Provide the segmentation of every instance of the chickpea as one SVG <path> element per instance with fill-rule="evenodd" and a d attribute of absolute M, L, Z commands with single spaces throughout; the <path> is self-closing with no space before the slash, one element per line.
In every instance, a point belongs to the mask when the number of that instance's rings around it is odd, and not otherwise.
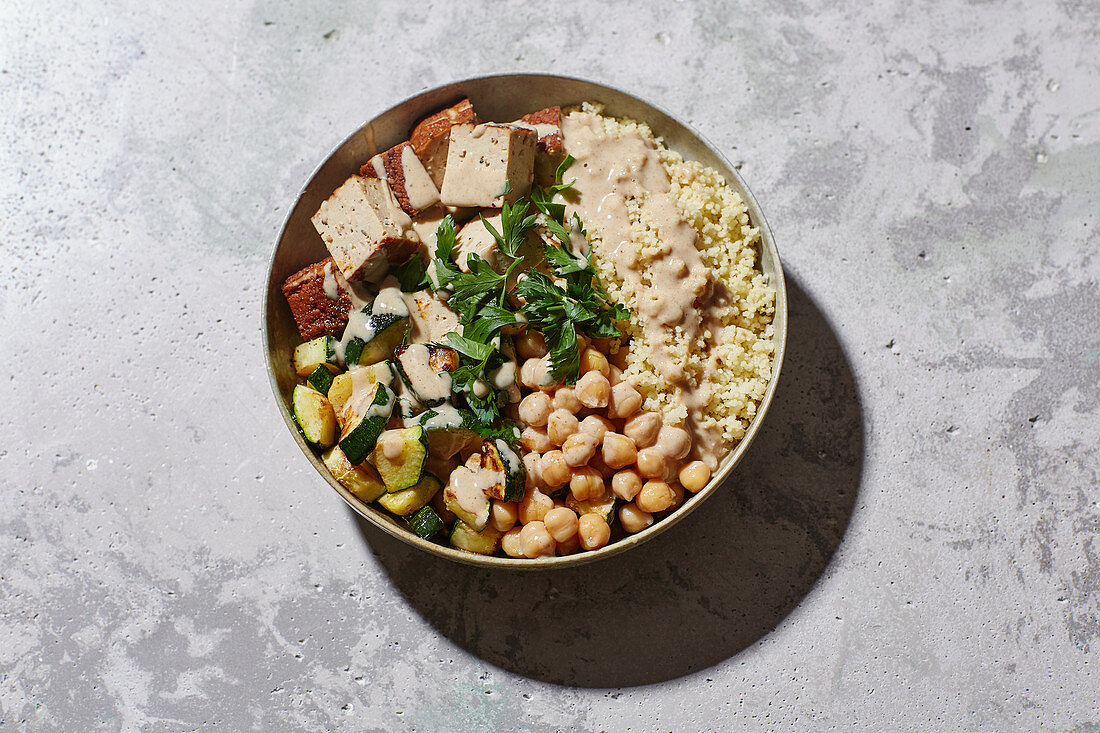
<path fill-rule="evenodd" d="M 609 373 L 610 366 L 605 355 L 596 349 L 590 347 L 581 352 L 579 370 L 582 375 L 591 371 L 597 371 L 606 377 Z"/>
<path fill-rule="evenodd" d="M 603 441 L 605 434 L 609 431 L 615 431 L 615 425 L 609 420 L 599 415 L 589 415 L 580 420 L 579 429 L 582 433 L 589 433 L 595 436 L 598 443 Z"/>
<path fill-rule="evenodd" d="M 547 355 L 548 349 L 545 341 L 543 335 L 539 332 L 529 328 L 525 333 L 515 338 L 514 343 L 517 355 L 522 359 L 542 358 Z"/>
<path fill-rule="evenodd" d="M 582 405 L 591 408 L 602 408 L 607 407 L 610 397 L 611 390 L 610 383 L 604 375 L 596 371 L 590 371 L 581 376 L 578 380 L 576 386 L 577 397 Z"/>
<path fill-rule="evenodd" d="M 693 493 L 697 492 L 704 488 L 709 481 L 711 476 L 711 471 L 707 465 L 702 461 L 693 461 L 684 466 L 679 473 L 679 480 L 684 489 Z"/>
<path fill-rule="evenodd" d="M 604 435 L 602 454 L 605 462 L 610 468 L 620 469 L 634 463 L 637 458 L 637 450 L 632 440 L 626 436 L 613 432 L 609 432 Z"/>
<path fill-rule="evenodd" d="M 609 360 L 612 366 L 619 368 L 621 370 L 625 370 L 627 367 L 627 355 L 630 351 L 625 344 L 620 344 L 618 351 L 614 352 L 609 352 Z"/>
<path fill-rule="evenodd" d="M 639 509 L 636 504 L 631 503 L 620 508 L 619 513 L 620 522 L 624 530 L 632 535 L 652 525 L 654 520 L 652 514 Z"/>
<path fill-rule="evenodd" d="M 554 445 L 550 439 L 545 428 L 539 427 L 527 427 L 522 431 L 520 439 L 522 445 L 525 450 L 535 453 L 544 453 L 553 449 Z"/>
<path fill-rule="evenodd" d="M 590 343 L 589 339 L 582 334 L 578 333 L 577 332 L 576 337 L 578 351 L 583 353 L 583 351 L 589 347 Z"/>
<path fill-rule="evenodd" d="M 602 451 L 597 451 L 588 462 L 588 466 L 594 469 L 603 477 L 605 481 L 610 480 L 617 470 L 612 468 L 603 460 Z"/>
<path fill-rule="evenodd" d="M 609 353 L 612 347 L 615 342 L 615 338 L 610 337 L 608 338 L 597 338 L 592 340 L 591 347 L 605 354 Z"/>
<path fill-rule="evenodd" d="M 611 484 L 612 491 L 616 496 L 625 501 L 632 501 L 640 491 L 643 485 L 643 482 L 637 471 L 628 469 L 617 473 L 612 477 Z"/>
<path fill-rule="evenodd" d="M 624 424 L 623 433 L 635 441 L 636 446 L 640 449 L 652 446 L 657 440 L 661 426 L 661 418 L 657 413 L 644 411 L 631 416 Z"/>
<path fill-rule="evenodd" d="M 534 521 L 524 525 L 519 536 L 525 557 L 534 558 L 542 556 L 551 556 L 555 554 L 556 544 L 553 538 L 546 529 L 542 521 Z"/>
<path fill-rule="evenodd" d="M 578 517 L 574 511 L 566 507 L 556 507 L 547 512 L 543 520 L 544 526 L 557 543 L 564 542 L 577 534 L 578 526 Z"/>
<path fill-rule="evenodd" d="M 546 357 L 540 358 L 530 358 L 524 361 L 520 369 L 519 382 L 532 390 L 541 390 L 548 391 L 553 389 L 555 384 L 549 375 L 549 364 Z"/>
<path fill-rule="evenodd" d="M 539 391 L 529 394 L 520 401 L 518 411 L 519 418 L 529 426 L 542 427 L 546 425 L 551 411 L 551 398 L 547 393 Z"/>
<path fill-rule="evenodd" d="M 517 505 L 519 521 L 524 525 L 534 521 L 541 521 L 547 512 L 555 506 L 552 499 L 544 494 L 538 489 L 529 489 L 524 498 Z"/>
<path fill-rule="evenodd" d="M 638 451 L 636 460 L 639 472 L 643 477 L 657 479 L 663 479 L 668 469 L 668 463 L 666 457 L 652 447 L 643 449 Z"/>
<path fill-rule="evenodd" d="M 664 426 L 660 428 L 655 448 L 667 457 L 678 460 L 687 456 L 691 447 L 691 439 L 689 434 L 685 429 L 669 426 Z"/>
<path fill-rule="evenodd" d="M 524 453 L 523 460 L 526 476 L 526 487 L 542 489 L 546 487 L 542 480 L 540 465 L 541 460 L 539 454 L 535 453 Z"/>
<path fill-rule="evenodd" d="M 623 370 L 612 364 L 609 369 L 608 379 L 613 388 L 622 381 Z"/>
<path fill-rule="evenodd" d="M 673 482 L 669 484 L 672 491 L 673 497 L 672 504 L 667 508 L 671 510 L 678 508 L 683 502 L 685 495 L 684 489 L 678 482 Z"/>
<path fill-rule="evenodd" d="M 582 407 L 581 402 L 577 399 L 574 388 L 569 386 L 561 386 L 555 390 L 552 402 L 552 406 L 554 410 L 563 409 L 572 414 L 576 414 Z"/>
<path fill-rule="evenodd" d="M 518 516 L 518 505 L 514 502 L 504 502 L 493 500 L 491 506 L 489 524 L 495 529 L 501 532 L 506 532 L 515 526 Z"/>
<path fill-rule="evenodd" d="M 606 545 L 610 539 L 611 531 L 607 522 L 601 515 L 589 513 L 582 516 L 579 521 L 578 534 L 581 546 L 586 550 L 596 550 Z"/>
<path fill-rule="evenodd" d="M 672 506 L 675 498 L 674 492 L 670 485 L 663 481 L 649 481 L 644 484 L 635 501 L 638 508 L 644 511 L 651 513 L 663 511 Z"/>
<path fill-rule="evenodd" d="M 574 553 L 579 549 L 580 541 L 579 536 L 575 533 L 564 541 L 558 542 L 557 549 L 557 555 L 562 556 L 569 555 Z"/>
<path fill-rule="evenodd" d="M 606 489 L 603 477 L 594 469 L 586 466 L 575 468 L 569 483 L 571 492 L 574 498 L 579 501 L 585 501 L 598 498 L 604 495 Z"/>
<path fill-rule="evenodd" d="M 506 555 L 514 558 L 525 557 L 520 536 L 523 527 L 515 527 L 503 535 L 501 542 L 501 546 Z"/>
<path fill-rule="evenodd" d="M 566 439 L 562 446 L 562 451 L 568 464 L 575 467 L 585 465 L 595 455 L 599 442 L 593 434 L 585 432 L 577 432 Z"/>
<path fill-rule="evenodd" d="M 573 473 L 562 451 L 552 450 L 540 456 L 539 471 L 542 482 L 550 489 L 555 489 L 569 482 Z"/>
<path fill-rule="evenodd" d="M 620 382 L 611 388 L 608 413 L 613 417 L 621 419 L 629 418 L 640 409 L 642 402 L 642 396 L 633 385 L 627 382 Z"/>
<path fill-rule="evenodd" d="M 563 409 L 557 409 L 550 414 L 547 425 L 547 432 L 550 439 L 555 445 L 561 446 L 569 436 L 578 432 L 579 426 L 579 422 L 575 415 Z"/>

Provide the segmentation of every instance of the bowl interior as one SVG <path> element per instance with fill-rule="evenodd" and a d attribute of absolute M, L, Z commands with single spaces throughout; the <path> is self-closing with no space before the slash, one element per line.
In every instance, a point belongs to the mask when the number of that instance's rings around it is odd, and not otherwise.
<path fill-rule="evenodd" d="M 786 339 L 787 303 L 781 264 L 769 228 L 756 201 L 741 178 L 720 153 L 695 132 L 656 107 L 626 93 L 593 82 L 556 76 L 527 74 L 491 76 L 466 80 L 423 92 L 387 110 L 355 131 L 324 161 L 304 187 L 286 221 L 272 255 L 264 307 L 263 334 L 271 382 L 285 421 L 307 459 L 355 511 L 389 534 L 422 549 L 460 562 L 485 566 L 536 569 L 580 564 L 623 552 L 672 526 L 719 488 L 750 445 L 766 413 L 777 384 Z M 329 255 L 310 219 L 321 203 L 371 156 L 403 141 L 419 119 L 448 105 L 467 95 L 483 120 L 508 121 L 544 107 L 592 101 L 604 104 L 606 114 L 645 121 L 667 146 L 689 159 L 718 170 L 746 203 L 752 223 L 761 230 L 761 268 L 777 292 L 773 322 L 775 350 L 772 377 L 753 423 L 735 450 L 723 460 L 708 486 L 687 500 L 676 512 L 645 530 L 596 551 L 534 561 L 475 555 L 420 539 L 390 515 L 357 499 L 333 478 L 295 427 L 290 407 L 293 388 L 299 380 L 291 365 L 292 348 L 300 341 L 294 319 L 282 295 L 281 285 L 289 275 Z"/>

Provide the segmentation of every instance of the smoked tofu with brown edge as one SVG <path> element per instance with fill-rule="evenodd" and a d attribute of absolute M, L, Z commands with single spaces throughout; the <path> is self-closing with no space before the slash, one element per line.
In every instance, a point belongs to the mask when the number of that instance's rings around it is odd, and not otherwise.
<path fill-rule="evenodd" d="M 292 312 L 302 339 L 307 342 L 324 334 L 339 339 L 346 327 L 351 306 L 350 293 L 340 284 L 332 258 L 327 259 L 309 266 L 290 276 L 284 283 L 282 290 Z"/>
<path fill-rule="evenodd" d="M 559 156 L 563 151 L 563 139 L 561 131 L 561 106 L 553 106 L 522 116 L 515 124 L 519 126 L 528 126 L 535 131 L 538 136 L 538 150 L 552 156 Z"/>
<path fill-rule="evenodd" d="M 379 178 L 388 182 L 399 204 L 408 216 L 415 218 L 422 212 L 440 201 L 439 190 L 422 163 L 415 153 L 410 142 L 404 142 L 371 158 L 360 170 L 360 175 L 370 178 Z"/>
<path fill-rule="evenodd" d="M 532 184 L 537 136 L 533 130 L 511 126 L 485 123 L 477 125 L 461 124 L 451 127 L 447 165 L 441 190 L 441 199 L 445 206 L 476 206 L 484 208 L 501 208 L 504 203 L 511 203 L 528 194 Z"/>
<path fill-rule="evenodd" d="M 380 179 L 352 176 L 323 203 L 312 218 L 312 222 L 325 243 L 336 265 L 349 282 L 362 281 L 375 283 L 383 280 L 392 267 L 402 264 L 421 249 L 420 239 L 413 229 L 411 219 L 402 209 L 387 182 Z"/>
<path fill-rule="evenodd" d="M 450 136 L 450 129 L 453 125 L 465 123 L 476 123 L 480 122 L 468 98 L 464 98 L 454 105 L 422 120 L 411 132 L 409 141 L 415 153 L 424 166 L 437 187 L 442 187 L 447 162 Z"/>

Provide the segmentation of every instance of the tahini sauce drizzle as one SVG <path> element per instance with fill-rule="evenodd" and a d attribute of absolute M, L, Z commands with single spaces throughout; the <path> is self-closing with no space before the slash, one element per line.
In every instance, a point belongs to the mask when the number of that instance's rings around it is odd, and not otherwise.
<path fill-rule="evenodd" d="M 568 204 L 568 213 L 577 212 L 587 227 L 595 229 L 603 242 L 602 254 L 610 259 L 621 281 L 634 293 L 639 324 L 654 350 L 649 360 L 678 392 L 688 411 L 687 427 L 693 438 L 693 454 L 714 468 L 727 449 L 719 428 L 702 426 L 711 392 L 704 381 L 697 385 L 680 362 L 665 346 L 665 337 L 679 326 L 691 344 L 708 331 L 707 340 L 714 343 L 722 330 L 715 302 L 715 283 L 697 251 L 695 230 L 683 219 L 670 192 L 670 180 L 653 145 L 637 133 L 626 133 L 617 138 L 607 136 L 597 115 L 575 111 L 562 119 L 564 146 L 576 159 L 565 178 L 574 177 L 577 196 Z M 643 212 L 654 222 L 663 248 L 659 256 L 647 265 L 640 261 L 640 246 L 632 240 L 627 200 L 637 199 Z M 704 370 L 719 368 L 715 359 L 708 360 Z"/>

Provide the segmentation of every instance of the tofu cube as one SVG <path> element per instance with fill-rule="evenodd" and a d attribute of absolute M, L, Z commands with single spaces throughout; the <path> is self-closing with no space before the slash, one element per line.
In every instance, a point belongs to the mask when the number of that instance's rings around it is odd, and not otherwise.
<path fill-rule="evenodd" d="M 447 162 L 451 127 L 456 124 L 480 122 L 468 98 L 464 98 L 456 104 L 424 119 L 412 130 L 409 141 L 417 157 L 421 160 L 437 188 L 442 186 Z"/>
<path fill-rule="evenodd" d="M 312 218 L 312 222 L 325 243 L 336 265 L 349 282 L 361 281 L 375 283 L 381 281 L 393 266 L 401 265 L 421 249 L 421 242 L 411 227 L 411 219 L 402 209 L 387 182 L 380 179 L 352 176 L 323 203 Z"/>
<path fill-rule="evenodd" d="M 324 334 L 339 339 L 346 327 L 351 306 L 351 297 L 341 282 L 331 257 L 303 269 L 287 278 L 282 288 L 283 293 L 290 307 L 302 339 L 308 341 Z"/>
<path fill-rule="evenodd" d="M 563 140 L 561 132 L 561 106 L 552 106 L 523 116 L 513 124 L 534 130 L 538 136 L 538 150 L 551 156 L 557 156 L 563 152 Z"/>
<path fill-rule="evenodd" d="M 486 208 L 499 208 L 527 194 L 532 184 L 537 136 L 533 130 L 498 124 L 459 124 L 451 127 L 447 165 L 441 192 L 442 203 L 449 206 L 476 206 Z M 510 192 L 505 194 L 505 183 L 510 184 Z"/>
<path fill-rule="evenodd" d="M 360 175 L 370 178 L 379 178 L 388 182 L 401 208 L 411 217 L 417 217 L 422 211 L 431 207 L 440 201 L 438 188 L 415 153 L 410 142 L 404 142 L 371 158 L 360 170 Z"/>

